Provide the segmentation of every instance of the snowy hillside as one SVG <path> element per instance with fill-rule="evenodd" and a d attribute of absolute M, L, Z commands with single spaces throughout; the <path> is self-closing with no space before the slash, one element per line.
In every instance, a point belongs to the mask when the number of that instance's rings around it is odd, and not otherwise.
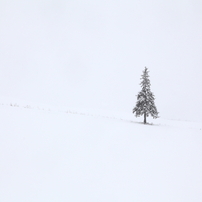
<path fill-rule="evenodd" d="M 202 160 L 202 123 L 196 122 L 159 119 L 150 121 L 151 125 L 144 125 L 131 114 L 125 114 L 92 110 L 48 108 L 29 105 L 7 104 L 1 103 L 0 108 L 0 119 L 1 123 L 0 132 L 0 201 L 5 202 L 64 202 L 68 201 L 119 202 L 171 202 L 202 202 Z"/>

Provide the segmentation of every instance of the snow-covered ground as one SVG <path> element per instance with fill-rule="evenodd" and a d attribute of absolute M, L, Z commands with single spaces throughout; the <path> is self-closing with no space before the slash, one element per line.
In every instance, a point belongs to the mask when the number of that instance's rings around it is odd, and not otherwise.
<path fill-rule="evenodd" d="M 150 125 L 141 124 L 142 118 L 136 119 L 132 113 L 113 112 L 93 109 L 76 109 L 60 108 L 48 106 L 44 107 L 31 104 L 5 103 L 0 103 L 0 201 L 5 202 L 61 202 L 74 201 L 113 202 L 202 202 L 202 123 L 187 121 L 160 119 L 149 119 Z"/>

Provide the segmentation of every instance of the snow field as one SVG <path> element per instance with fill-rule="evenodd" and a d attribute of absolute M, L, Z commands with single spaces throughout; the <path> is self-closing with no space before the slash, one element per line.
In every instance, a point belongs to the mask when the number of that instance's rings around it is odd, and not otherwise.
<path fill-rule="evenodd" d="M 121 118 L 114 116 L 107 116 L 105 111 L 99 116 L 93 116 L 91 111 L 87 117 L 87 111 L 73 113 L 59 112 L 55 110 L 40 110 L 31 108 L 15 107 L 0 105 L 0 119 L 1 123 L 0 134 L 0 160 L 1 164 L 0 169 L 0 201 L 11 202 L 39 201 L 43 202 L 62 201 L 114 201 L 118 202 L 127 201 L 144 201 L 153 202 L 181 201 L 186 202 L 193 201 L 197 202 L 202 201 L 202 197 L 201 193 L 202 187 L 202 164 L 201 160 L 202 152 L 202 140 L 201 123 L 197 123 L 159 119 L 155 120 L 153 125 L 147 125 L 141 124 L 134 118 L 130 119 L 130 114 L 126 120 L 126 115 Z"/>

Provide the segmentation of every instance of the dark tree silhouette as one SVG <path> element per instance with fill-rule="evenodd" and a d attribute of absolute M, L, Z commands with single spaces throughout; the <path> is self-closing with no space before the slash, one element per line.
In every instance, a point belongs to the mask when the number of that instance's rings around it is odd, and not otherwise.
<path fill-rule="evenodd" d="M 140 84 L 142 88 L 142 90 L 138 93 L 137 98 L 136 106 L 133 108 L 133 112 L 137 118 L 138 117 L 144 115 L 144 124 L 146 124 L 146 116 L 147 118 L 150 114 L 153 118 L 158 118 L 158 112 L 154 102 L 155 99 L 153 94 L 150 90 L 150 86 L 151 86 L 148 73 L 148 68 L 147 70 L 146 66 L 143 72 L 143 76 L 142 74 L 141 80 L 142 80 Z"/>

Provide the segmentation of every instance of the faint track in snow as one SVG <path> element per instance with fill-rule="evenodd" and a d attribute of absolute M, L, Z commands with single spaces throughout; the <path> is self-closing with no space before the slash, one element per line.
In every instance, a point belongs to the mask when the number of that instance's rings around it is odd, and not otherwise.
<path fill-rule="evenodd" d="M 26 109 L 30 109 L 28 110 L 32 109 L 41 111 L 46 112 L 54 112 L 70 114 L 74 115 L 87 116 L 95 117 L 99 118 L 103 118 L 107 119 L 116 120 L 132 123 L 140 123 L 129 119 L 125 119 L 120 117 L 120 118 L 114 116 L 104 115 L 97 114 L 95 113 L 96 114 L 86 112 L 71 110 L 67 109 L 69 110 L 62 110 L 56 109 L 52 110 L 51 108 L 42 107 L 38 106 L 24 105 L 20 105 L 16 103 L 4 104 L 3 103 L 0 105 L 4 106 L 15 107 Z"/>
<path fill-rule="evenodd" d="M 30 110 L 38 110 L 43 112 L 54 113 L 63 113 L 75 115 L 93 117 L 98 118 L 102 118 L 107 119 L 120 121 L 128 123 L 138 124 L 142 124 L 145 125 L 143 122 L 134 121 L 134 120 L 126 118 L 120 117 L 122 116 L 111 114 L 113 115 L 108 115 L 107 112 L 102 114 L 102 110 L 100 113 L 101 114 L 94 112 L 96 113 L 91 113 L 87 110 L 83 111 L 78 109 L 60 109 L 56 107 L 48 106 L 40 107 L 42 106 L 34 106 L 29 104 L 25 104 L 21 105 L 15 102 L 9 104 L 1 103 L 0 105 L 9 107 L 13 107 L 18 108 Z M 200 131 L 202 130 L 202 124 L 201 122 L 187 121 L 171 119 L 161 118 L 161 120 L 165 120 L 163 122 L 161 121 L 158 123 L 152 124 L 154 123 L 147 123 L 146 125 L 153 126 L 159 126 L 183 128 L 192 129 L 196 129 Z"/>

